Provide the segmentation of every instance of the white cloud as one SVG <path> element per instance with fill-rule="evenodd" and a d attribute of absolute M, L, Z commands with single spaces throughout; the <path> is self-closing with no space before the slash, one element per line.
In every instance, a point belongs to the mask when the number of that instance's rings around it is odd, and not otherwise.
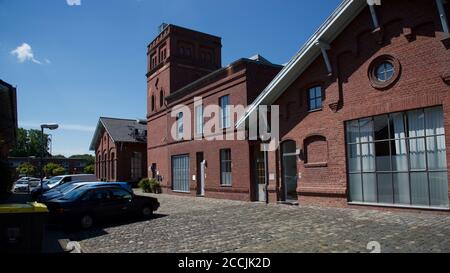
<path fill-rule="evenodd" d="M 81 0 L 66 0 L 67 5 L 72 6 L 80 6 L 81 4 Z"/>
<path fill-rule="evenodd" d="M 17 57 L 18 61 L 22 63 L 27 61 L 31 61 L 38 64 L 41 64 L 41 62 L 36 59 L 35 60 L 34 54 L 32 48 L 29 44 L 25 43 L 22 44 L 15 49 L 11 51 L 11 54 Z"/>

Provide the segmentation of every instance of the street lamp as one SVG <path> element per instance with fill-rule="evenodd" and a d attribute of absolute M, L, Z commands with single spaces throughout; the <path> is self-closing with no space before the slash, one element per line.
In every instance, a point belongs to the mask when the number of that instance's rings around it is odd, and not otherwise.
<path fill-rule="evenodd" d="M 59 125 L 57 124 L 42 124 L 41 127 L 41 149 L 40 168 L 40 180 L 41 194 L 45 193 L 44 192 L 43 183 L 43 163 L 45 147 L 44 136 L 44 129 L 53 130 L 54 130 L 58 129 Z"/>

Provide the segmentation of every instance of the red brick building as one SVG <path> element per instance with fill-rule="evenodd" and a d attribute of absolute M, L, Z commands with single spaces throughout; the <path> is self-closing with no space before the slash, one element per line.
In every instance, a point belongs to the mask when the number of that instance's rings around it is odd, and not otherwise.
<path fill-rule="evenodd" d="M 10 191 L 10 189 L 12 178 L 8 170 L 7 158 L 10 151 L 16 143 L 17 139 L 17 112 L 16 89 L 11 85 L 1 80 L 0 81 L 0 195 Z"/>
<path fill-rule="evenodd" d="M 13 86 L 1 80 L 0 81 L 0 160 L 6 160 L 10 150 L 14 145 L 16 141 L 17 133 L 17 111 L 16 90 Z"/>
<path fill-rule="evenodd" d="M 147 130 L 146 126 L 141 124 L 135 120 L 109 118 L 101 117 L 98 123 L 93 139 L 91 143 L 90 150 L 95 151 L 96 163 L 95 172 L 98 180 L 107 181 L 116 181 L 136 183 L 143 178 L 146 177 L 147 161 L 146 146 Z"/>
<path fill-rule="evenodd" d="M 207 110 L 209 105 L 221 105 L 224 110 L 229 105 L 242 105 L 246 107 L 283 67 L 271 63 L 259 55 L 238 60 L 223 68 L 221 64 L 221 38 L 172 25 L 166 25 L 148 47 L 148 164 L 148 176 L 161 179 L 164 192 L 244 200 L 259 200 L 258 193 L 261 174 L 255 171 L 261 167 L 260 160 L 253 160 L 252 148 L 249 141 L 229 141 L 223 140 L 207 141 L 208 136 L 203 134 L 203 127 L 207 126 L 208 118 Z M 228 111 L 223 111 L 221 117 L 221 125 L 212 132 L 218 136 L 231 129 L 232 135 L 236 134 Z M 172 111 L 172 107 L 183 104 L 190 110 L 191 116 L 185 113 Z M 198 105 L 194 102 L 197 97 L 202 97 L 203 103 Z M 171 134 L 173 125 L 176 125 L 177 135 Z M 188 132 L 187 126 L 192 124 L 192 131 Z M 198 140 L 188 140 L 194 137 Z"/>
<path fill-rule="evenodd" d="M 302 204 L 322 204 L 336 206 L 363 205 L 449 210 L 449 181 L 448 177 L 450 137 L 450 42 L 449 30 L 450 5 L 448 1 L 434 0 L 382 0 L 381 5 L 369 6 L 365 0 L 345 0 L 255 101 L 247 114 L 251 114 L 261 105 L 280 105 L 281 147 L 268 155 L 270 201 L 285 200 L 294 200 Z"/>

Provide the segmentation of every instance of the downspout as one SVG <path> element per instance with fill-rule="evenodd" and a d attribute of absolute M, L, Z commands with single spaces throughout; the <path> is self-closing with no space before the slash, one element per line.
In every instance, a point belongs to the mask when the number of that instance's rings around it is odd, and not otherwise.
<path fill-rule="evenodd" d="M 265 194 L 266 204 L 269 204 L 269 180 L 268 157 L 268 151 L 264 151 L 264 155 L 265 171 L 265 187 L 266 189 Z"/>
<path fill-rule="evenodd" d="M 376 3 L 369 3 L 369 7 L 373 23 L 375 29 L 378 29 L 380 26 L 378 18 L 374 5 Z"/>
<path fill-rule="evenodd" d="M 448 34 L 450 33 L 448 21 L 445 10 L 443 0 L 436 0 L 436 2 L 440 18 L 442 26 L 444 32 Z"/>
<path fill-rule="evenodd" d="M 320 49 L 327 69 L 328 74 L 330 77 L 333 73 L 332 67 L 327 51 L 328 50 L 330 49 L 330 45 L 321 41 L 317 41 L 316 44 Z"/>

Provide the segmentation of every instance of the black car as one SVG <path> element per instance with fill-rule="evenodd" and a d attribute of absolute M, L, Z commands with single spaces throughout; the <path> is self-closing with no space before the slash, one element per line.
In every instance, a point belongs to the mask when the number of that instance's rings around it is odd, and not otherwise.
<path fill-rule="evenodd" d="M 108 219 L 119 216 L 125 216 L 133 214 L 145 217 L 150 218 L 160 205 L 156 198 L 146 197 L 136 195 L 132 192 L 119 186 L 113 186 L 109 187 L 93 185 L 89 185 L 70 192 L 60 198 L 54 199 L 45 203 L 50 211 L 50 215 L 52 219 L 65 224 L 69 223 L 78 225 L 82 228 L 87 229 L 92 227 L 95 221 Z"/>

